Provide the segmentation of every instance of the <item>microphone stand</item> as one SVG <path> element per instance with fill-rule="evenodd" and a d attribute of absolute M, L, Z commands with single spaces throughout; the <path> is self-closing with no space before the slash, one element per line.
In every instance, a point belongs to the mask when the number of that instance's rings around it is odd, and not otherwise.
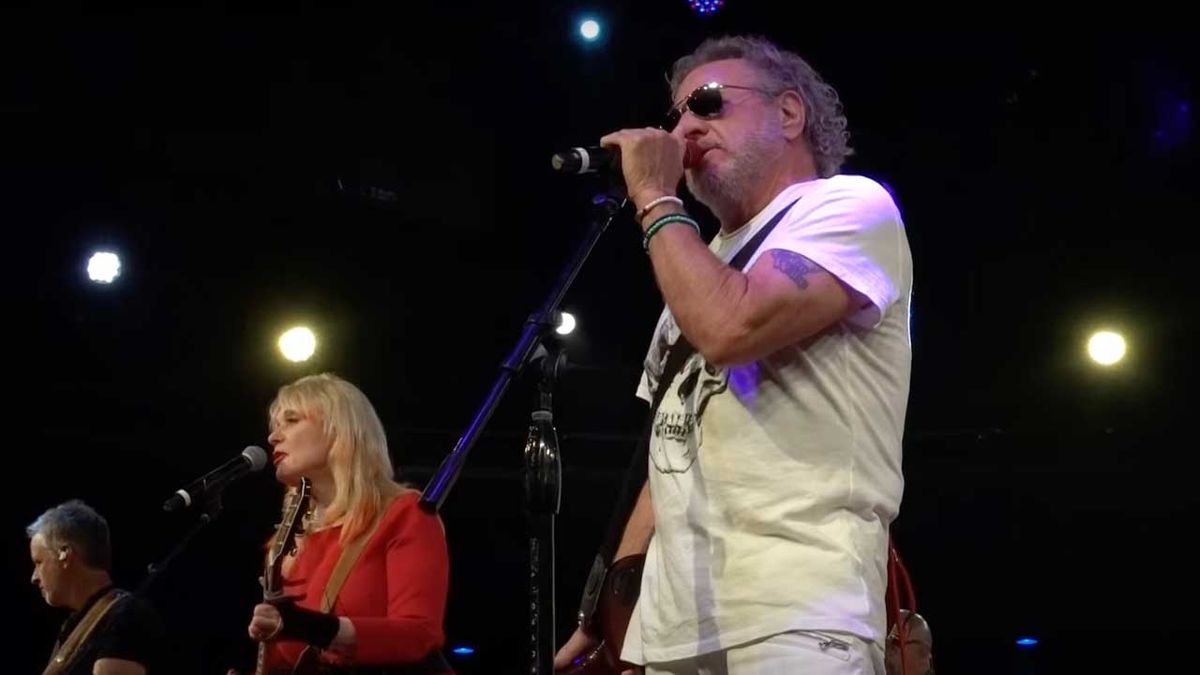
<path fill-rule="evenodd" d="M 191 540 L 208 524 L 217 518 L 223 508 L 220 490 L 214 490 L 205 496 L 202 513 L 197 521 L 165 556 L 160 562 L 148 564 L 147 574 L 134 593 L 139 597 L 145 597 L 150 588 L 164 570 L 182 551 Z"/>
<path fill-rule="evenodd" d="M 515 346 L 500 366 L 500 373 L 462 436 L 425 487 L 420 500 L 421 507 L 430 512 L 439 511 L 461 472 L 467 457 L 513 379 L 529 361 L 548 329 L 552 328 L 552 322 L 558 307 L 593 248 L 626 201 L 623 186 L 616 185 L 593 198 L 593 214 L 591 227 L 562 272 L 556 284 L 540 308 L 528 318 Z"/>
<path fill-rule="evenodd" d="M 529 674 L 534 675 L 551 675 L 553 671 L 553 655 L 557 643 L 555 635 L 555 519 L 560 507 L 562 466 L 556 430 L 553 425 L 552 396 L 559 369 L 566 360 L 566 353 L 549 351 L 540 346 L 533 360 L 540 361 L 541 376 L 524 452 L 525 476 L 524 482 L 529 532 L 529 564 L 530 624 L 529 643 L 531 660 Z"/>

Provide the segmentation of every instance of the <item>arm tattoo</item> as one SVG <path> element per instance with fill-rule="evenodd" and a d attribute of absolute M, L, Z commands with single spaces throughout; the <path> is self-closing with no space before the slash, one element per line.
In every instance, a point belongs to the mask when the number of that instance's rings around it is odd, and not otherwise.
<path fill-rule="evenodd" d="M 780 271 L 790 278 L 797 287 L 802 290 L 807 289 L 808 285 L 807 275 L 822 271 L 821 267 L 805 257 L 795 252 L 779 249 L 772 249 L 771 252 L 774 268 Z"/>

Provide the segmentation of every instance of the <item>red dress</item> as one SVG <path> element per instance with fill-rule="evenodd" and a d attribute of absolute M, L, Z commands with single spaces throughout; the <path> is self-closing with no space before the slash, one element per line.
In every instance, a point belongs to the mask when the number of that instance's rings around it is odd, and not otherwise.
<path fill-rule="evenodd" d="M 340 590 L 331 612 L 354 623 L 357 644 L 348 656 L 326 651 L 321 660 L 343 666 L 400 665 L 418 663 L 445 644 L 443 625 L 448 590 L 449 562 L 444 530 L 439 518 L 422 510 L 418 504 L 419 492 L 405 492 L 393 500 Z M 299 554 L 284 575 L 284 593 L 299 598 L 297 606 L 319 611 L 324 590 L 343 549 L 338 540 L 342 527 L 337 526 L 306 534 Z M 297 641 L 279 640 L 267 645 L 266 662 L 268 671 L 295 665 L 306 645 Z"/>

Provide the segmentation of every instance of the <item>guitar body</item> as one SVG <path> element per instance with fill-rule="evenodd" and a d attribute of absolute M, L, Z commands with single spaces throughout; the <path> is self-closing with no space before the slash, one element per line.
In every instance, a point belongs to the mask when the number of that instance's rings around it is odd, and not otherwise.
<path fill-rule="evenodd" d="M 303 529 L 303 519 L 310 498 L 311 482 L 305 477 L 296 488 L 289 489 L 285 496 L 280 522 L 276 529 L 264 568 L 262 583 L 264 591 L 263 596 L 264 601 L 276 600 L 282 596 L 283 590 L 282 568 L 286 556 L 295 550 L 297 538 Z M 267 675 L 265 660 L 266 650 L 266 643 L 259 642 L 257 661 L 255 675 Z"/>
<path fill-rule="evenodd" d="M 615 561 L 608 567 L 597 603 L 593 625 L 599 633 L 600 644 L 563 671 L 566 675 L 617 675 L 633 666 L 619 660 L 625 637 L 639 594 L 645 559 L 645 554 L 633 554 Z"/>

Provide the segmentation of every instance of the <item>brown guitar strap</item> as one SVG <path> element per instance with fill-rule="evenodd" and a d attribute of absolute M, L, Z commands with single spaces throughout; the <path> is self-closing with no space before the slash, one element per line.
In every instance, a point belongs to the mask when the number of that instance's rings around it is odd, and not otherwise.
<path fill-rule="evenodd" d="M 370 529 L 358 537 L 347 546 L 343 548 L 335 567 L 323 591 L 320 612 L 330 613 L 343 585 L 366 545 L 376 532 L 391 502 L 389 499 L 384 505 L 382 510 L 376 517 Z M 309 644 L 303 651 L 293 672 L 295 674 L 314 672 L 312 663 L 318 659 L 322 649 Z"/>
<path fill-rule="evenodd" d="M 114 588 L 96 601 L 62 644 L 55 652 L 50 661 L 44 670 L 42 675 L 56 675 L 67 670 L 78 655 L 79 651 L 92 635 L 95 629 L 107 615 L 117 601 L 123 597 L 124 593 Z"/>
<path fill-rule="evenodd" d="M 385 502 L 382 510 L 375 519 L 370 529 L 343 549 L 322 595 L 321 611 L 327 613 L 331 611 L 339 593 L 359 557 L 367 544 L 377 531 L 387 511 L 395 497 Z M 452 670 L 439 651 L 434 651 L 420 663 L 394 669 L 397 674 L 410 672 L 414 675 L 421 675 Z M 309 645 L 301 656 L 300 662 L 304 663 L 315 656 L 321 650 Z M 294 672 L 306 672 L 303 666 L 298 666 Z"/>
<path fill-rule="evenodd" d="M 357 538 L 342 550 L 337 563 L 326 585 L 322 595 L 321 611 L 327 613 L 331 611 L 341 589 L 366 545 L 375 534 L 393 500 L 390 499 L 385 502 L 381 511 L 377 516 L 369 530 Z"/>

